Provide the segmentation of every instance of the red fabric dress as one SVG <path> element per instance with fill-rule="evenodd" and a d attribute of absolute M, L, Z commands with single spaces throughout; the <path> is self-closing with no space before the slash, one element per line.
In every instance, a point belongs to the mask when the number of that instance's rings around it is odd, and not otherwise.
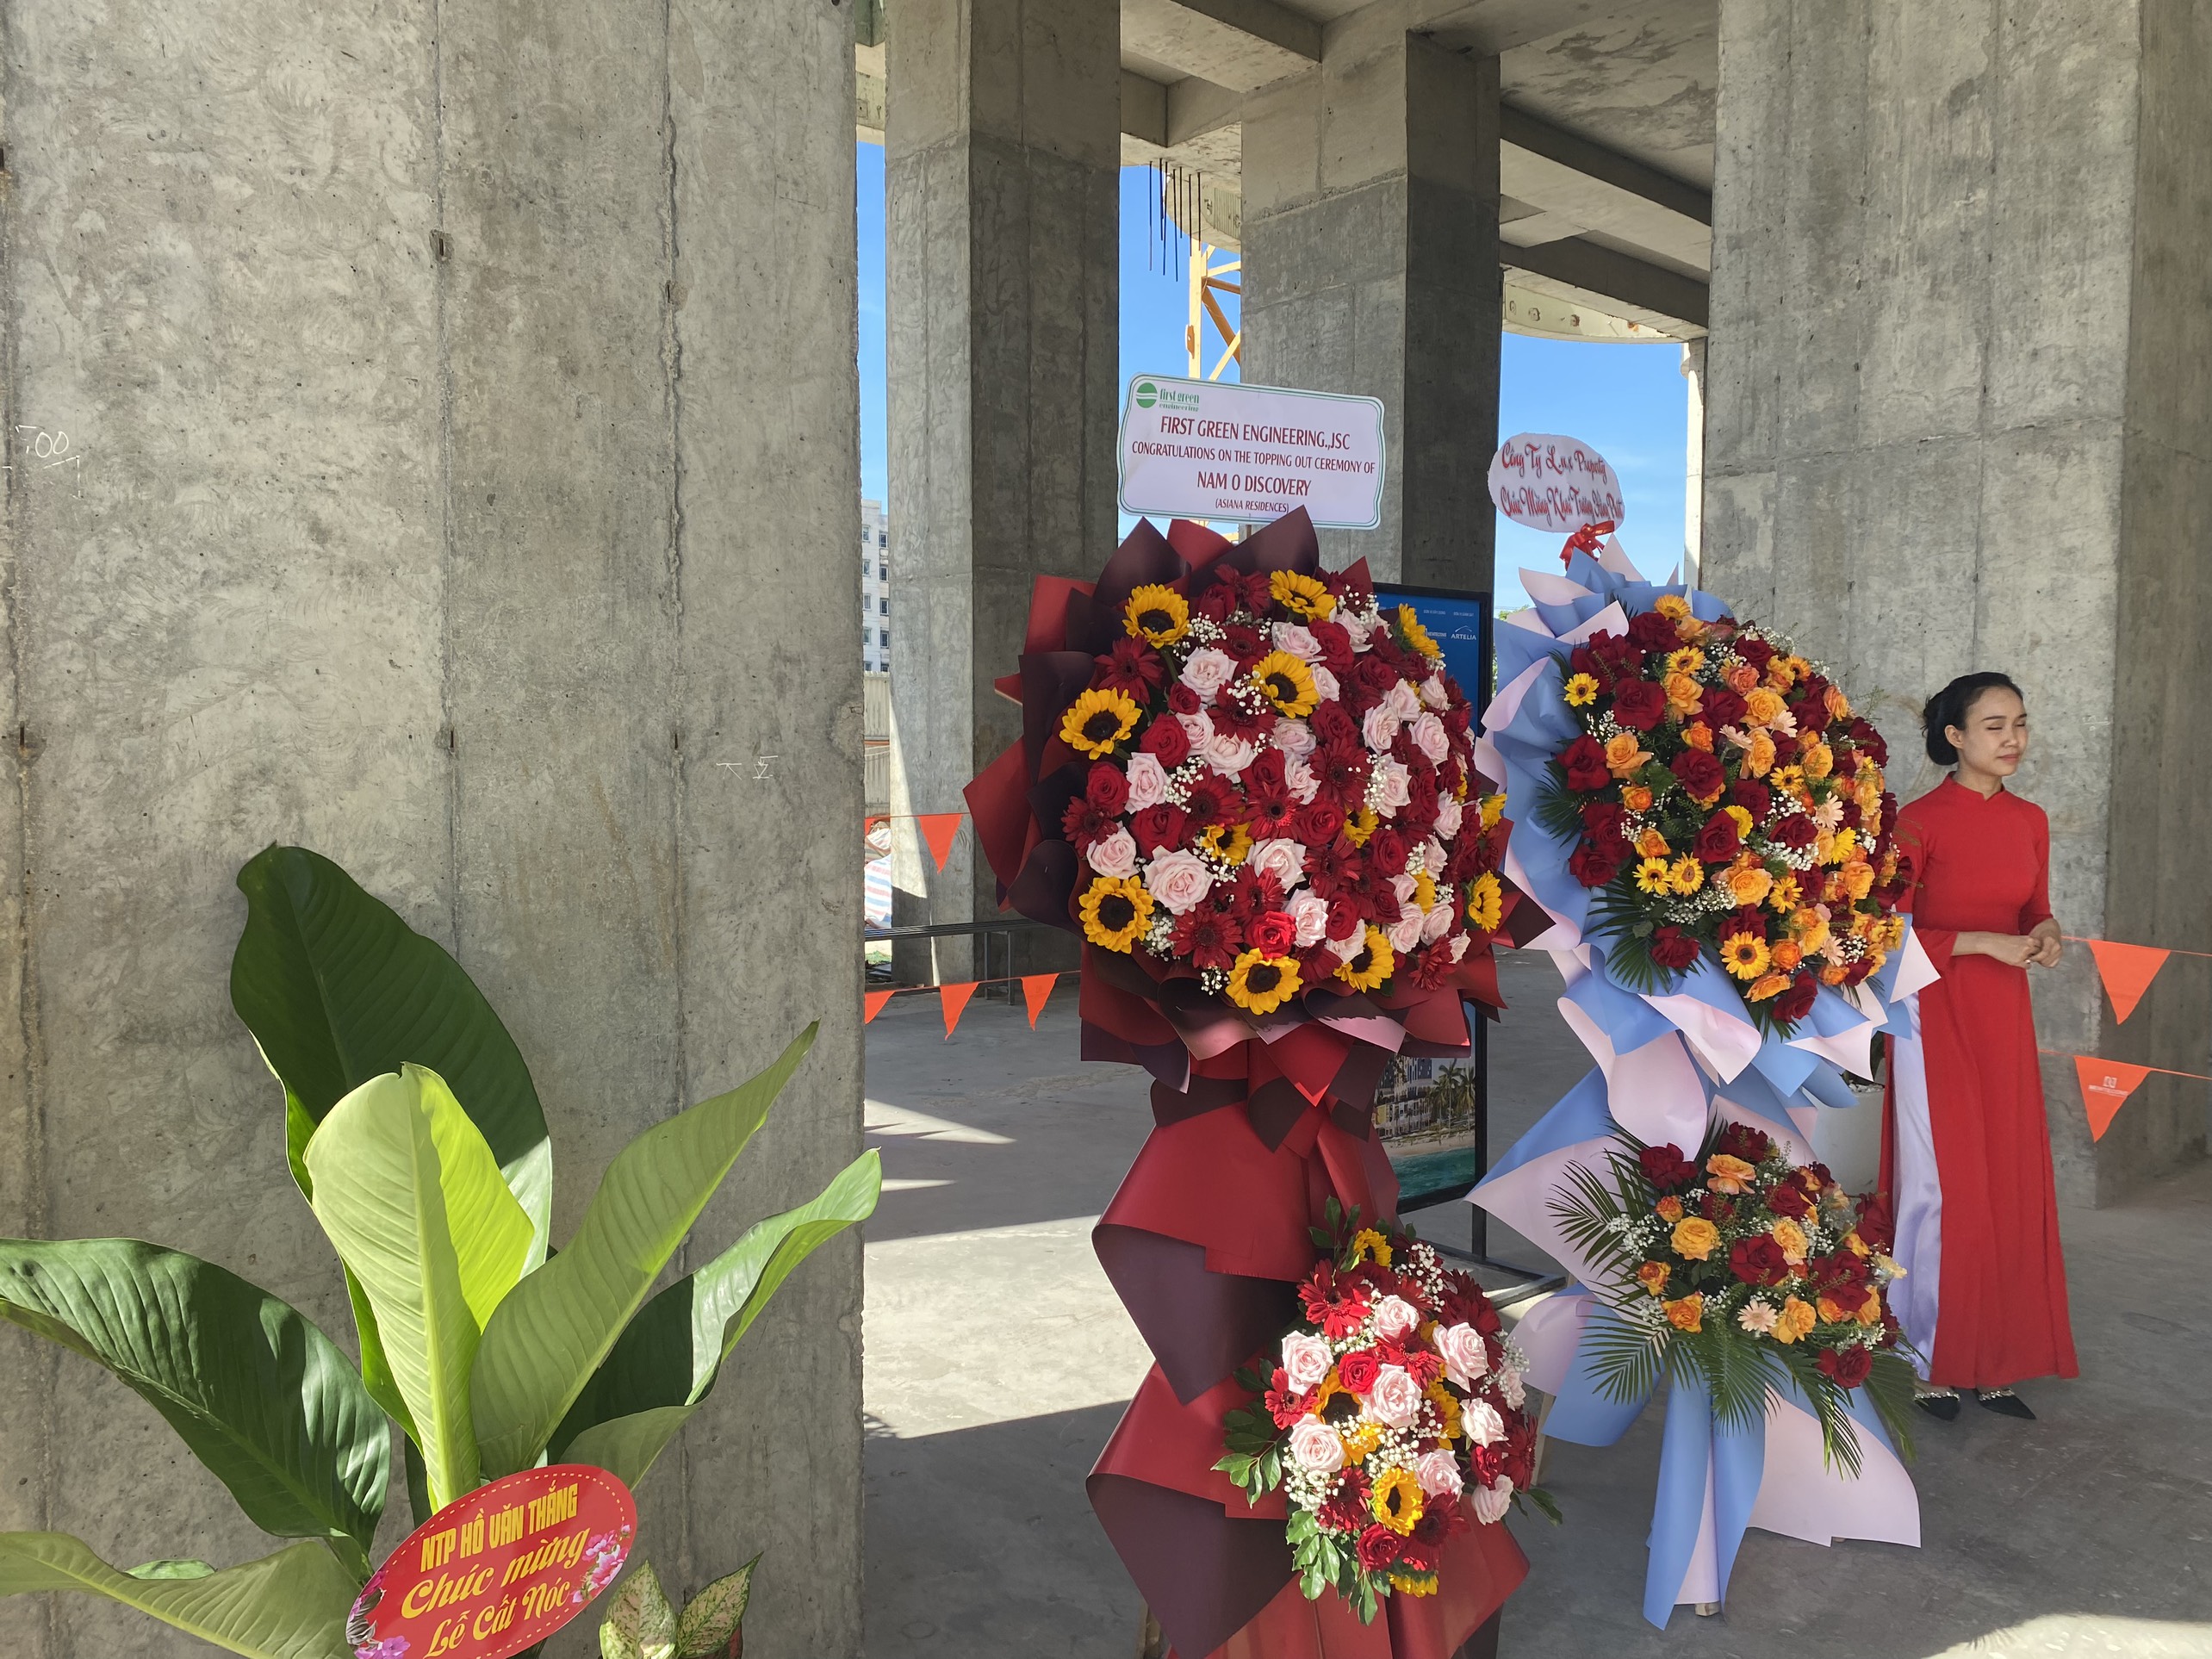
<path fill-rule="evenodd" d="M 2027 972 L 1985 955 L 1952 956 L 1956 935 L 1968 931 L 2023 935 L 2053 915 L 2047 898 L 2048 824 L 2042 809 L 2004 790 L 1987 798 L 1949 779 L 1901 811 L 1898 841 L 1913 873 L 1913 929 L 1943 978 L 1918 992 L 1927 1108 L 1941 1189 L 1941 1252 L 1938 1309 L 1928 1380 L 1942 1387 L 1996 1389 L 2035 1376 L 2078 1375 L 2056 1213 L 2052 1159 Z M 1894 1193 L 1895 1097 L 1886 1122 L 1883 1183 Z"/>

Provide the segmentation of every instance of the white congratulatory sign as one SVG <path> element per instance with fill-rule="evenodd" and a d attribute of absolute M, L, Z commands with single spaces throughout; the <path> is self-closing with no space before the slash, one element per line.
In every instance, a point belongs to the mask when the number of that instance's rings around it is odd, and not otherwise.
<path fill-rule="evenodd" d="M 1379 400 L 1269 387 L 1139 375 L 1128 384 L 1119 438 L 1120 506 L 1127 513 L 1201 519 L 1267 521 L 1302 506 L 1317 525 L 1369 530 L 1379 525 L 1384 470 L 1382 406 Z"/>

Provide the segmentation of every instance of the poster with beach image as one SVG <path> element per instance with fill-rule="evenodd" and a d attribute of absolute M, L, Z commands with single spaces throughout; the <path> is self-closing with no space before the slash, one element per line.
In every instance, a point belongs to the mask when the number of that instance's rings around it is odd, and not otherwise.
<path fill-rule="evenodd" d="M 1480 1095 L 1476 1062 L 1472 1056 L 1452 1059 L 1394 1057 L 1386 1067 L 1376 1097 L 1375 1122 L 1401 1185 L 1402 1202 L 1416 1196 L 1464 1191 L 1474 1184 L 1477 1174 L 1476 1127 Z"/>

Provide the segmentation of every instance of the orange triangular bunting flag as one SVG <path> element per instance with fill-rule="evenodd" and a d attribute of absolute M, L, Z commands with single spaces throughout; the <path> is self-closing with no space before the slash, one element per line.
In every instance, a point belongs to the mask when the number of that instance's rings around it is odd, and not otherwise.
<path fill-rule="evenodd" d="M 964 813 L 947 813 L 916 815 L 916 820 L 934 856 L 936 868 L 941 873 L 950 854 Z"/>
<path fill-rule="evenodd" d="M 1021 980 L 1031 1028 L 1035 1028 L 1039 1017 L 1055 986 L 1059 975 L 1054 972 L 1021 977 Z"/>
<path fill-rule="evenodd" d="M 979 987 L 979 982 L 947 983 L 940 986 L 946 1034 L 948 1041 L 966 1005 Z"/>
<path fill-rule="evenodd" d="M 896 992 L 893 989 L 864 992 L 864 1024 L 871 1022 Z"/>
<path fill-rule="evenodd" d="M 2117 1022 L 2125 1022 L 2171 954 L 2165 949 L 2101 940 L 2086 941 L 2095 958 Z"/>
<path fill-rule="evenodd" d="M 2118 1110 L 2141 1084 L 2155 1068 L 2089 1056 L 2075 1056 L 2075 1063 L 2093 1140 L 2101 1139 Z"/>

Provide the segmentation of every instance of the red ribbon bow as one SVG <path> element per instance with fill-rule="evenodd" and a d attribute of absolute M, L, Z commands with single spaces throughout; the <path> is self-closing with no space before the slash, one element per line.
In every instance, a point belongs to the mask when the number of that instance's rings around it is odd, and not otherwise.
<path fill-rule="evenodd" d="M 1612 532 L 1617 528 L 1614 521 L 1607 519 L 1584 525 L 1568 537 L 1561 554 L 1563 566 L 1569 565 L 1574 553 L 1578 550 L 1595 556 L 1604 536 Z"/>

